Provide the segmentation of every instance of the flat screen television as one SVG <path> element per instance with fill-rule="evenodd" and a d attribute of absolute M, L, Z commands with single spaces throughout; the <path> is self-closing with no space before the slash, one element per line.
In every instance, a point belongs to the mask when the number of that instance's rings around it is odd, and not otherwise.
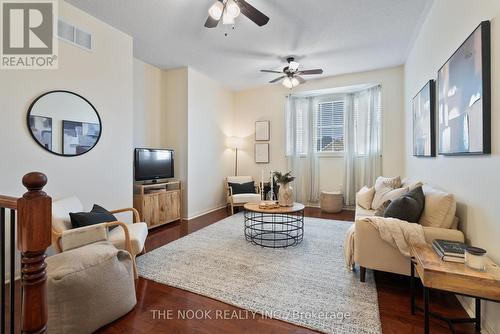
<path fill-rule="evenodd" d="M 135 148 L 135 181 L 154 181 L 158 179 L 174 178 L 174 151 L 169 149 L 161 149 Z"/>

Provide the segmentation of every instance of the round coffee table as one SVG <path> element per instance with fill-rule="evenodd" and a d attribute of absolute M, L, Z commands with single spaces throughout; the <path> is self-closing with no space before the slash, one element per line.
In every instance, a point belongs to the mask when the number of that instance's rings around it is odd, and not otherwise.
<path fill-rule="evenodd" d="M 303 239 L 304 221 L 304 204 L 296 203 L 291 207 L 282 207 L 271 209 L 265 209 L 259 208 L 259 203 L 248 203 L 244 205 L 244 231 L 246 240 L 260 246 L 270 248 L 284 248 L 297 245 L 301 243 Z"/>

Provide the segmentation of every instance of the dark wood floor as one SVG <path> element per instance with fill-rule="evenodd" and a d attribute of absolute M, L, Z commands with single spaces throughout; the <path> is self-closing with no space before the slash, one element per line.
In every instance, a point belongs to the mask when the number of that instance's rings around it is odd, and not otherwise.
<path fill-rule="evenodd" d="M 160 284 L 140 277 L 136 284 L 138 303 L 135 309 L 120 319 L 98 331 L 98 333 L 213 333 L 257 333 L 261 334 L 292 333 L 316 333 L 316 332 L 280 321 L 247 314 L 243 310 L 212 299 L 179 289 Z M 423 333 L 423 316 L 419 314 L 412 316 L 409 311 L 409 282 L 407 277 L 379 272 L 375 273 L 383 334 Z M 226 210 L 222 209 L 189 221 L 173 223 L 151 231 L 146 242 L 146 249 L 150 251 L 165 244 L 202 228 L 228 216 Z M 431 293 L 431 309 L 448 316 L 459 317 L 466 317 L 467 315 L 455 297 L 449 294 L 435 292 Z M 353 211 L 344 211 L 339 214 L 326 214 L 315 208 L 306 208 L 305 216 L 347 221 L 346 225 L 353 221 Z M 206 310 L 213 319 L 188 320 L 178 317 L 178 311 L 183 312 L 189 310 Z M 451 333 L 446 325 L 438 320 L 431 319 L 431 333 Z M 473 325 L 468 324 L 456 326 L 456 334 L 474 333 Z M 228 320 L 214 319 L 217 312 L 227 318 L 235 318 Z M 163 315 L 157 311 L 166 311 Z M 421 298 L 417 301 L 421 304 Z"/>

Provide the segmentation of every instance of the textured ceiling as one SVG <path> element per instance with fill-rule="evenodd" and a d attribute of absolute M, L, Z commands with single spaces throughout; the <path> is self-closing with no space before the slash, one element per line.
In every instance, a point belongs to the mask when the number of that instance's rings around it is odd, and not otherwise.
<path fill-rule="evenodd" d="M 302 69 L 323 68 L 326 76 L 357 72 L 399 65 L 405 61 L 406 55 L 431 0 L 246 0 L 271 18 L 265 27 L 259 27 L 242 15 L 236 19 L 235 30 L 229 30 L 221 25 L 214 29 L 203 28 L 212 0 L 65 0 L 66 1 L 134 37 L 134 55 L 141 60 L 164 69 L 189 66 L 220 82 L 226 87 L 237 90 L 264 84 L 275 77 L 271 74 L 259 73 L 260 68 L 282 70 L 287 55 L 296 55 Z M 309 76 L 310 80 L 320 76 Z"/>

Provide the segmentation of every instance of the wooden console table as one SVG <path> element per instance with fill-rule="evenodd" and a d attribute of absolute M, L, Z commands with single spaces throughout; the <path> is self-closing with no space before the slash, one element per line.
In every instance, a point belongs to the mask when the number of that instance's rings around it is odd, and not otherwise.
<path fill-rule="evenodd" d="M 152 228 L 176 221 L 181 219 L 182 205 L 182 186 L 180 181 L 172 181 L 167 182 L 148 184 L 138 184 L 134 185 L 134 208 L 138 210 L 141 218 L 148 226 L 148 228 Z"/>
<path fill-rule="evenodd" d="M 466 323 L 471 322 L 475 323 L 476 330 L 480 331 L 481 327 L 481 299 L 496 302 L 500 302 L 500 268 L 488 258 L 486 260 L 486 271 L 480 271 L 474 270 L 461 263 L 457 263 L 442 261 L 434 251 L 431 246 L 427 245 L 422 247 L 411 247 L 410 251 L 411 255 L 411 275 L 410 279 L 411 297 L 411 313 L 415 314 L 416 309 L 424 312 L 424 333 L 429 334 L 429 317 L 432 316 L 447 322 L 454 334 L 453 324 L 458 323 Z M 434 313 L 430 312 L 429 305 L 429 289 L 434 289 L 444 291 L 475 298 L 475 318 L 450 319 Z M 424 301 L 424 308 L 422 309 L 415 305 L 415 270 L 418 275 L 423 285 L 424 293 L 423 297 Z"/>

